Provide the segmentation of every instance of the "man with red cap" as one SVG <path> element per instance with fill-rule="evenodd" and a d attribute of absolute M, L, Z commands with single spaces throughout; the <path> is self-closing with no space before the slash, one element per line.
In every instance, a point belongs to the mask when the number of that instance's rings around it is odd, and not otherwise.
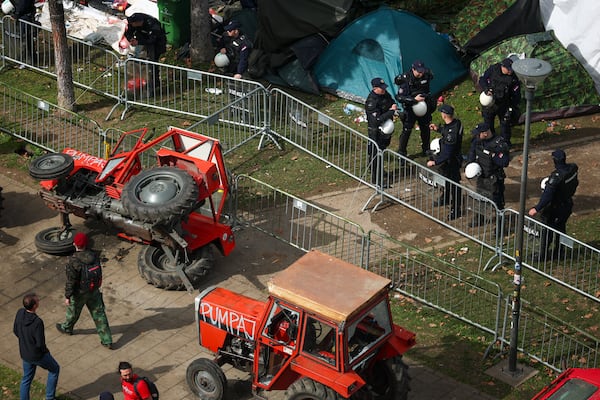
<path fill-rule="evenodd" d="M 66 308 L 66 322 L 55 324 L 58 331 L 65 334 L 72 335 L 74 326 L 78 320 L 84 305 L 88 308 L 103 346 L 109 349 L 113 348 L 112 336 L 105 310 L 102 294 L 100 290 L 102 279 L 102 269 L 98 256 L 92 251 L 88 249 L 88 236 L 80 231 L 74 236 L 73 243 L 76 251 L 70 258 L 66 266 L 65 302 Z"/>

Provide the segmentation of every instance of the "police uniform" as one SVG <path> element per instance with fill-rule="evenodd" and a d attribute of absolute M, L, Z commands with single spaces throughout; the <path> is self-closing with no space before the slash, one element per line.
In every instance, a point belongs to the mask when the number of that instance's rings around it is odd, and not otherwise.
<path fill-rule="evenodd" d="M 574 163 L 566 164 L 566 155 L 563 150 L 558 149 L 552 153 L 555 169 L 550 175 L 540 199 L 537 205 L 533 207 L 536 211 L 541 212 L 541 221 L 546 225 L 557 230 L 562 233 L 566 233 L 566 223 L 572 212 L 573 206 L 573 202 L 572 198 L 576 191 L 578 184 L 578 166 Z M 553 243 L 555 239 L 553 232 L 543 231 L 542 237 L 541 249 L 544 254 Z M 552 255 L 556 256 L 558 253 L 558 242 L 553 247 Z"/>
<path fill-rule="evenodd" d="M 252 43 L 246 35 L 241 32 L 240 31 L 238 36 L 234 38 L 227 35 L 223 36 L 224 47 L 226 50 L 226 54 L 230 61 L 229 65 L 227 67 L 227 72 L 234 74 L 238 74 L 242 75 L 248 70 L 248 60 L 253 46 Z M 239 30 L 241 26 L 237 21 L 231 21 L 225 28 L 226 31 Z"/>
<path fill-rule="evenodd" d="M 22 56 L 25 62 L 29 61 L 32 65 L 36 63 L 36 52 L 34 40 L 35 28 L 28 24 L 21 22 L 26 21 L 31 23 L 35 22 L 36 9 L 34 0 L 18 0 L 13 2 L 15 8 L 12 15 L 19 23 L 21 38 L 25 38 L 24 43 L 21 43 Z M 24 58 L 30 58 L 28 60 Z"/>
<path fill-rule="evenodd" d="M 462 163 L 462 158 L 461 147 L 463 135 L 463 130 L 461 121 L 455 118 L 450 123 L 442 125 L 439 129 L 441 135 L 440 144 L 440 151 L 433 159 L 441 174 L 453 182 L 459 183 L 461 178 L 460 170 Z M 436 206 L 450 203 L 451 207 L 449 218 L 451 220 L 458 218 L 462 215 L 462 191 L 460 187 L 455 187 L 455 193 L 453 193 L 451 184 L 446 182 L 444 193 L 434 205 Z"/>
<path fill-rule="evenodd" d="M 477 177 L 477 191 L 482 195 L 492 200 L 499 209 L 503 209 L 505 204 L 504 199 L 505 186 L 504 181 L 506 175 L 503 169 L 509 165 L 509 148 L 508 144 L 503 137 L 493 135 L 489 138 L 483 140 L 479 138 L 479 133 L 487 131 L 490 126 L 484 123 L 479 125 L 474 131 L 467 162 L 477 162 L 480 166 L 482 171 L 481 175 Z"/>
<path fill-rule="evenodd" d="M 512 60 L 506 59 L 499 63 L 497 63 L 489 67 L 484 73 L 479 80 L 479 85 L 484 92 L 491 92 L 494 100 L 493 105 L 483 107 L 482 112 L 483 121 L 490 125 L 491 132 L 496 134 L 494 123 L 496 116 L 500 119 L 500 134 L 510 146 L 511 144 L 511 126 L 515 118 L 519 117 L 518 106 L 521 98 L 520 91 L 520 84 L 518 79 L 514 73 L 507 75 L 502 73 L 502 65 L 512 71 Z"/>
<path fill-rule="evenodd" d="M 384 150 L 388 147 L 391 141 L 391 134 L 387 135 L 382 132 L 379 128 L 384 122 L 394 117 L 395 111 L 390 108 L 395 104 L 391 95 L 386 91 L 382 96 L 372 91 L 369 94 L 365 103 L 365 110 L 367 118 L 368 130 L 368 137 L 377 144 L 378 149 L 370 141 L 368 144 L 368 151 L 371 167 L 371 177 L 372 183 L 377 183 L 378 164 L 377 157 L 378 150 Z M 375 86 L 381 84 L 388 86 L 379 78 L 374 78 L 371 85 Z"/>
<path fill-rule="evenodd" d="M 434 77 L 432 72 L 420 61 L 416 61 L 413 65 L 423 69 L 423 74 L 421 78 L 416 78 L 412 70 L 395 77 L 395 83 L 398 87 L 398 91 L 396 95 L 396 100 L 404 105 L 403 131 L 400 136 L 400 142 L 398 152 L 403 155 L 407 155 L 407 147 L 411 132 L 416 122 L 419 123 L 422 151 L 424 155 L 427 152 L 430 141 L 430 130 L 429 125 L 432 120 L 432 114 L 435 109 L 435 101 L 430 93 L 430 83 Z M 418 102 L 414 98 L 420 94 L 426 96 L 427 111 L 424 116 L 417 117 L 411 107 Z"/>

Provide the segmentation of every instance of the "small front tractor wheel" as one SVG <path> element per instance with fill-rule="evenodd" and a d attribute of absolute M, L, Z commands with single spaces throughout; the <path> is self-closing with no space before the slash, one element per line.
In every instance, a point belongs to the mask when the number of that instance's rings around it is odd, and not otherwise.
<path fill-rule="evenodd" d="M 221 400 L 225 398 L 227 387 L 227 380 L 223 371 L 213 360 L 202 358 L 193 361 L 188 367 L 186 373 L 186 381 L 192 392 L 199 396 L 203 400 Z"/>
<path fill-rule="evenodd" d="M 308 378 L 300 378 L 290 385 L 289 387 L 285 392 L 285 400 L 341 400 L 344 398 L 332 389 L 320 383 Z"/>
<path fill-rule="evenodd" d="M 31 161 L 29 168 L 29 173 L 32 178 L 39 180 L 44 180 L 59 179 L 67 176 L 74 170 L 74 160 L 70 155 L 62 153 L 48 153 Z"/>
<path fill-rule="evenodd" d="M 60 227 L 55 227 L 51 228 L 48 228 L 41 231 L 36 234 L 34 242 L 37 249 L 42 252 L 53 255 L 63 255 L 74 251 L 73 241 L 74 233 L 74 229 L 68 228 L 67 229 Z"/>
<path fill-rule="evenodd" d="M 176 269 L 179 260 L 172 261 L 162 248 L 151 245 L 141 247 L 138 259 L 138 269 L 141 276 L 149 283 L 158 288 L 170 290 L 184 290 L 186 287 Z M 191 284 L 195 287 L 212 267 L 214 263 L 214 259 L 211 246 L 207 245 L 192 254 L 192 261 L 183 270 Z"/>
<path fill-rule="evenodd" d="M 167 224 L 184 218 L 197 204 L 199 193 L 198 186 L 190 174 L 183 170 L 175 167 L 158 167 L 145 170 L 134 176 L 125 184 L 121 197 L 122 204 L 130 216 L 135 219 L 152 223 L 163 223 Z"/>
<path fill-rule="evenodd" d="M 407 371 L 408 367 L 403 361 L 400 355 L 391 359 L 377 361 L 366 378 L 367 383 L 362 390 L 366 390 L 371 394 L 367 397 L 375 400 L 407 400 L 410 389 L 409 383 L 410 379 Z"/>

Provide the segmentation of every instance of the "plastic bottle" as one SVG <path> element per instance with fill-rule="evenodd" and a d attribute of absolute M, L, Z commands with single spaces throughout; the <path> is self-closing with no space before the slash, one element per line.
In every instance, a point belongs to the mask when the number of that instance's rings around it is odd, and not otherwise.
<path fill-rule="evenodd" d="M 349 103 L 345 103 L 344 106 L 343 110 L 346 115 L 349 115 L 354 112 L 360 112 L 358 113 L 364 112 L 364 109 L 362 108 Z"/>

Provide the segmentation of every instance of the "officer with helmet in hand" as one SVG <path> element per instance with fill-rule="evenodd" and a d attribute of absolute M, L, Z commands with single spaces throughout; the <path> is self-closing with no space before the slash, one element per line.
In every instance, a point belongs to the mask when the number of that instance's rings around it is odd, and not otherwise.
<path fill-rule="evenodd" d="M 541 215 L 541 221 L 546 225 L 562 233 L 566 233 L 566 223 L 572 212 L 573 206 L 573 202 L 572 198 L 578 186 L 578 166 L 574 163 L 566 163 L 566 153 L 561 149 L 557 149 L 551 153 L 555 168 L 548 178 L 539 202 L 529 210 L 528 215 L 532 217 L 536 216 L 540 211 Z M 541 253 L 537 258 L 545 256 L 551 245 L 554 245 L 550 257 L 558 257 L 559 243 L 554 243 L 556 235 L 552 232 L 544 230 L 541 239 Z"/>
<path fill-rule="evenodd" d="M 388 86 L 382 78 L 377 77 L 371 80 L 372 89 L 367 98 L 365 105 L 365 110 L 367 118 L 368 130 L 368 136 L 373 142 L 369 141 L 368 146 L 368 151 L 371 168 L 371 182 L 387 188 L 387 183 L 378 181 L 378 174 L 381 169 L 379 164 L 380 160 L 377 156 L 379 150 L 384 150 L 390 145 L 393 128 L 393 119 L 398 111 L 398 107 L 391 95 L 386 90 Z M 373 146 L 374 141 L 378 147 Z"/>
<path fill-rule="evenodd" d="M 439 132 L 441 135 L 439 153 L 433 154 L 427 164 L 428 167 L 438 166 L 440 173 L 445 177 L 449 179 L 446 183 L 444 191 L 440 197 L 434 202 L 434 206 L 442 206 L 450 204 L 451 208 L 448 220 L 453 220 L 462 216 L 462 189 L 456 185 L 453 190 L 450 180 L 459 184 L 461 177 L 460 170 L 462 163 L 462 158 L 461 147 L 463 135 L 463 129 L 461 121 L 454 117 L 454 107 L 443 103 L 439 108 L 444 123 L 439 126 L 435 124 L 430 124 L 430 129 Z"/>
<path fill-rule="evenodd" d="M 493 134 L 496 133 L 494 123 L 496 116 L 499 118 L 501 131 L 500 134 L 511 147 L 511 125 L 514 119 L 519 117 L 518 106 L 521 98 L 520 89 L 520 82 L 513 72 L 512 65 L 514 61 L 510 58 L 505 58 L 501 62 L 494 64 L 488 68 L 480 78 L 478 83 L 484 93 L 492 98 L 482 109 L 482 115 L 483 119 L 490 127 Z"/>
<path fill-rule="evenodd" d="M 233 77 L 240 80 L 248 68 L 248 60 L 253 46 L 250 40 L 241 30 L 241 23 L 235 20 L 231 20 L 224 28 L 225 34 L 223 37 L 223 47 L 220 49 L 220 53 L 226 54 L 229 59 L 229 63 L 225 66 L 228 73 L 233 74 Z"/>
<path fill-rule="evenodd" d="M 436 101 L 432 97 L 430 93 L 430 83 L 433 79 L 433 74 L 430 69 L 425 66 L 424 62 L 420 60 L 415 60 L 411 66 L 411 70 L 395 77 L 395 84 L 399 87 L 396 96 L 396 100 L 404 106 L 403 130 L 400 136 L 400 141 L 398 153 L 405 156 L 407 155 L 407 147 L 411 132 L 416 122 L 418 121 L 421 135 L 422 155 L 426 155 L 430 141 L 430 129 L 429 125 L 432 120 L 432 114 L 435 109 Z M 422 110 L 420 112 L 419 105 Z M 417 110 L 418 114 L 414 111 Z"/>
<path fill-rule="evenodd" d="M 476 163 L 480 166 L 481 172 L 477 177 L 477 191 L 482 195 L 492 200 L 499 209 L 503 209 L 505 204 L 504 199 L 505 186 L 504 182 L 506 175 L 503 169 L 509 165 L 509 146 L 502 136 L 495 136 L 491 131 L 490 125 L 485 122 L 477 124 L 472 133 L 473 137 L 467 159 L 467 163 Z M 477 226 L 483 223 L 481 215 L 472 221 L 470 225 Z"/>

